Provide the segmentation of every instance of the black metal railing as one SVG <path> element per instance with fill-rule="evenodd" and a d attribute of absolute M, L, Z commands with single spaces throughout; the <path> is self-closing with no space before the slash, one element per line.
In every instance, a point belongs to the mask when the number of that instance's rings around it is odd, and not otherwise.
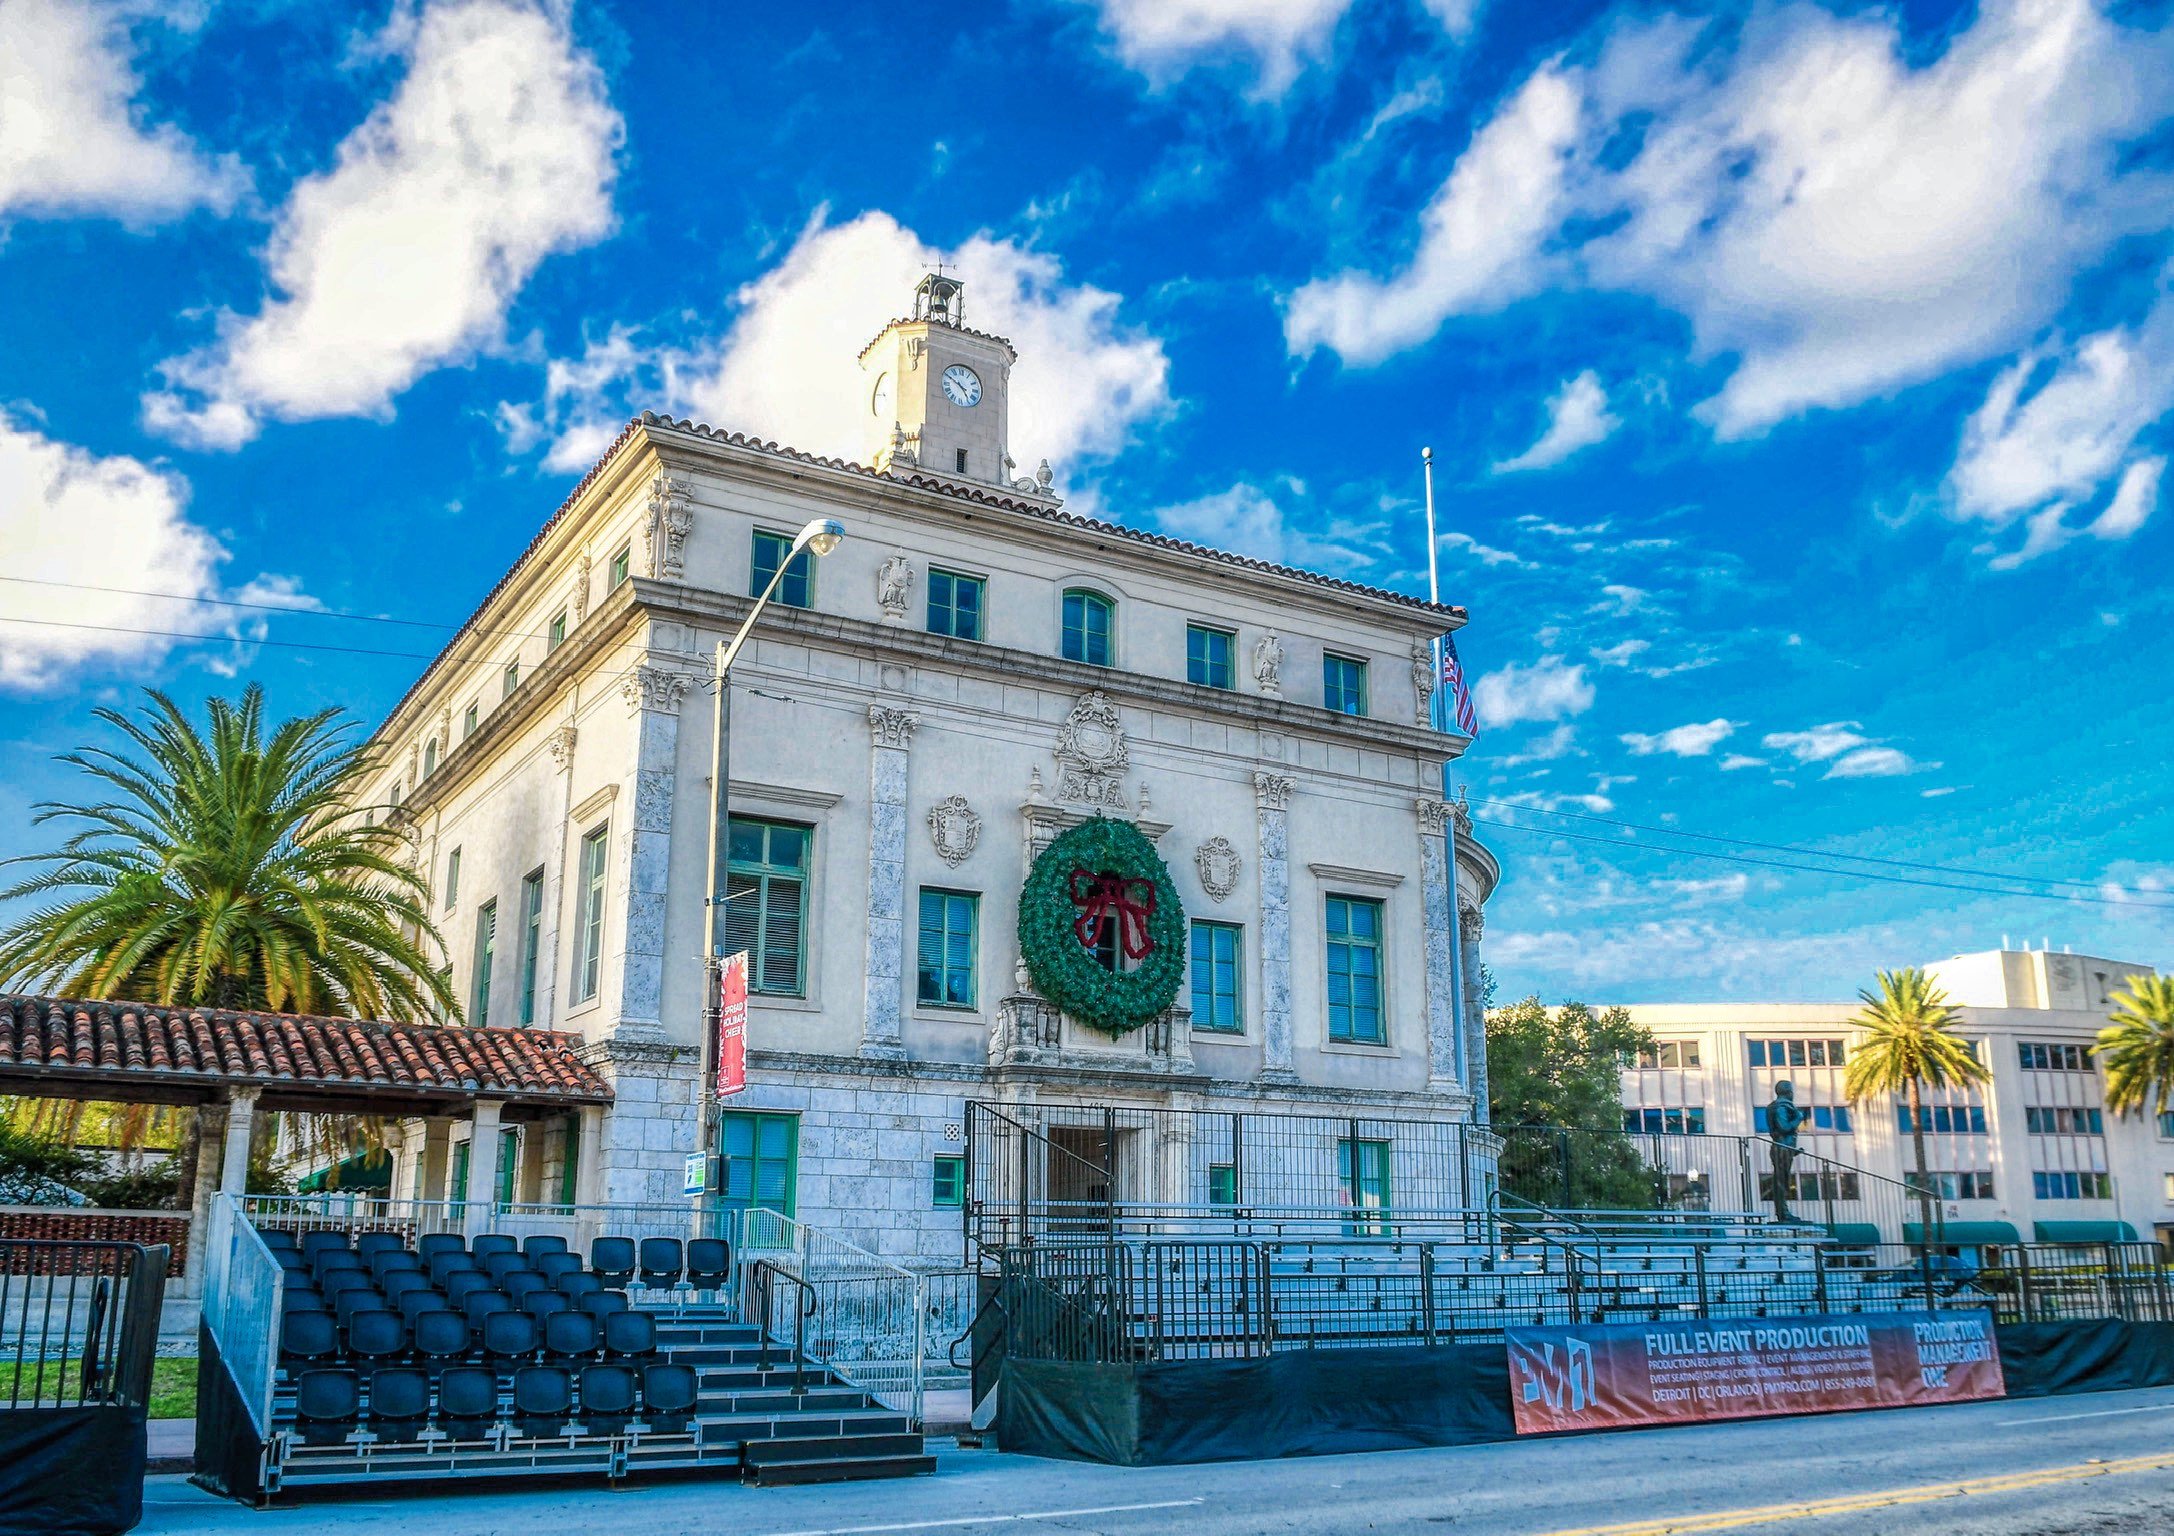
<path fill-rule="evenodd" d="M 0 1240 L 0 1407 L 11 1410 L 91 1406 L 138 1407 L 147 1404 L 160 1310 L 171 1252 L 165 1245 L 88 1241 Z"/>
<path fill-rule="evenodd" d="M 758 1328 L 758 1370 L 768 1371 L 773 1363 L 773 1349 L 782 1344 L 789 1329 L 793 1393 L 800 1394 L 807 1391 L 808 1323 L 818 1312 L 820 1303 L 815 1287 L 797 1274 L 768 1259 L 757 1261 L 746 1271 L 751 1303 L 748 1314 L 756 1320 Z M 791 1308 L 790 1317 L 781 1323 L 775 1312 L 782 1283 Z"/>

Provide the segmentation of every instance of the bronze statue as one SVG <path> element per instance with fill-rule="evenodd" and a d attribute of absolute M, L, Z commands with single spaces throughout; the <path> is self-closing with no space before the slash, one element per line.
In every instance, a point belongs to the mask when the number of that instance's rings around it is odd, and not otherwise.
<path fill-rule="evenodd" d="M 1793 1082 L 1782 1080 L 1774 1084 L 1775 1097 L 1766 1108 L 1766 1133 L 1770 1143 L 1770 1193 L 1777 1222 L 1791 1220 L 1788 1202 L 1792 1187 L 1793 1166 L 1798 1154 L 1797 1135 L 1810 1113 L 1794 1102 Z"/>

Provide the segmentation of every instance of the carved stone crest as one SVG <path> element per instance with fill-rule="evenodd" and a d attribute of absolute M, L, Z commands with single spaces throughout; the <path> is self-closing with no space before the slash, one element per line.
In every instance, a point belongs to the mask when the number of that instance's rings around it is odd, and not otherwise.
<path fill-rule="evenodd" d="M 592 566 L 591 558 L 586 552 L 577 558 L 572 599 L 574 621 L 577 626 L 585 619 L 589 609 Z"/>
<path fill-rule="evenodd" d="M 981 819 L 963 796 L 953 795 L 930 809 L 926 818 L 935 850 L 947 865 L 955 867 L 971 856 L 977 846 L 981 828 Z"/>
<path fill-rule="evenodd" d="M 1200 844 L 1195 853 L 1195 865 L 1203 888 L 1212 899 L 1219 903 L 1228 899 L 1235 891 L 1242 867 L 1242 858 L 1229 840 L 1217 835 Z"/>
<path fill-rule="evenodd" d="M 578 728 L 570 724 L 564 724 L 554 729 L 547 738 L 546 743 L 556 769 L 563 772 L 571 766 Z"/>
<path fill-rule="evenodd" d="M 904 553 L 895 553 L 882 562 L 877 571 L 877 594 L 879 603 L 887 620 L 897 621 L 905 619 L 913 575 L 911 563 Z"/>
<path fill-rule="evenodd" d="M 1056 798 L 1121 811 L 1127 809 L 1122 777 L 1129 764 L 1129 752 L 1117 707 L 1097 689 L 1079 698 L 1060 729 L 1053 753 L 1059 765 Z"/>
<path fill-rule="evenodd" d="M 678 578 L 684 574 L 685 543 L 692 526 L 692 512 L 687 489 L 667 474 L 659 473 L 652 481 L 649 494 L 649 519 L 644 529 L 645 561 L 653 577 Z"/>
<path fill-rule="evenodd" d="M 1258 690 L 1265 696 L 1281 698 L 1280 671 L 1283 649 L 1280 639 L 1274 632 L 1267 632 L 1255 645 L 1252 655 L 1252 669 Z"/>

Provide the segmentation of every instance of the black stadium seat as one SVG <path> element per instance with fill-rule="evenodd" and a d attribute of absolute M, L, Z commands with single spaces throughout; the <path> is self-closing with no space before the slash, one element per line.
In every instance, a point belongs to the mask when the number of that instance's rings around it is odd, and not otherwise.
<path fill-rule="evenodd" d="M 573 1310 L 573 1305 L 566 1297 L 548 1289 L 535 1289 L 524 1295 L 519 1302 L 520 1309 L 541 1320 L 551 1315 Z"/>
<path fill-rule="evenodd" d="M 459 1234 L 445 1233 L 432 1233 L 421 1236 L 415 1245 L 416 1254 L 427 1264 L 437 1255 L 444 1253 L 463 1253 L 467 1250 L 465 1240 Z"/>
<path fill-rule="evenodd" d="M 499 1399 L 496 1373 L 486 1368 L 471 1366 L 449 1368 L 439 1380 L 439 1409 L 443 1430 L 456 1441 L 479 1441 L 487 1438 L 498 1414 Z"/>
<path fill-rule="evenodd" d="M 350 1246 L 345 1233 L 327 1231 L 312 1231 L 300 1234 L 299 1247 L 304 1256 L 313 1260 L 322 1253 L 349 1251 Z"/>
<path fill-rule="evenodd" d="M 631 1306 L 625 1294 L 619 1291 L 599 1290 L 578 1297 L 579 1310 L 600 1319 L 613 1314 L 627 1312 Z"/>
<path fill-rule="evenodd" d="M 667 1289 L 679 1284 L 683 1269 L 682 1245 L 677 1238 L 649 1237 L 641 1240 L 639 1251 L 640 1277 L 643 1285 L 648 1288 Z"/>
<path fill-rule="evenodd" d="M 564 1237 L 553 1234 L 531 1234 L 524 1239 L 521 1246 L 524 1253 L 532 1259 L 548 1254 L 563 1254 L 568 1252 L 568 1243 Z"/>
<path fill-rule="evenodd" d="M 531 1437 L 548 1437 L 562 1433 L 571 1412 L 572 1386 L 569 1373 L 562 1368 L 550 1366 L 526 1366 L 513 1373 L 513 1420 L 516 1433 Z"/>
<path fill-rule="evenodd" d="M 609 1314 L 602 1318 L 602 1339 L 604 1352 L 610 1360 L 645 1360 L 655 1355 L 657 1348 L 657 1331 L 655 1318 L 647 1312 L 628 1311 Z"/>
<path fill-rule="evenodd" d="M 359 1415 L 360 1395 L 358 1379 L 354 1372 L 340 1369 L 314 1369 L 302 1373 L 297 1382 L 296 1422 L 305 1443 L 316 1445 L 340 1444 L 356 1426 Z"/>
<path fill-rule="evenodd" d="M 643 1418 L 652 1430 L 662 1433 L 684 1433 L 689 1427 L 698 1396 L 698 1380 L 694 1367 L 673 1363 L 651 1363 L 642 1372 Z"/>
<path fill-rule="evenodd" d="M 330 1306 L 324 1297 L 312 1287 L 305 1285 L 295 1285 L 282 1289 L 281 1304 L 283 1313 L 300 1312 L 330 1312 Z"/>
<path fill-rule="evenodd" d="M 443 1284 L 453 1275 L 461 1273 L 481 1273 L 481 1265 L 474 1257 L 463 1250 L 442 1251 L 431 1254 L 426 1262 L 426 1270 L 436 1282 Z"/>
<path fill-rule="evenodd" d="M 480 1332 L 487 1317 L 494 1314 L 515 1311 L 511 1303 L 501 1294 L 490 1291 L 478 1291 L 467 1296 L 461 1310 L 467 1322 L 473 1330 Z"/>
<path fill-rule="evenodd" d="M 466 1321 L 458 1314 L 443 1309 L 420 1312 L 412 1321 L 412 1342 L 417 1359 L 426 1366 L 436 1367 L 463 1359 L 472 1345 L 471 1331 Z"/>
<path fill-rule="evenodd" d="M 477 1236 L 469 1243 L 469 1250 L 480 1260 L 492 1254 L 510 1254 L 519 1252 L 519 1243 L 511 1234 L 489 1233 Z"/>
<path fill-rule="evenodd" d="M 403 1238 L 399 1234 L 388 1232 L 370 1232 L 360 1234 L 352 1245 L 355 1252 L 367 1260 L 375 1254 L 386 1252 L 405 1252 L 406 1246 Z"/>
<path fill-rule="evenodd" d="M 541 1278 L 523 1271 L 506 1275 L 499 1283 L 498 1287 L 509 1299 L 519 1305 L 531 1293 L 550 1289 Z"/>
<path fill-rule="evenodd" d="M 427 1277 L 416 1271 L 397 1271 L 380 1276 L 378 1284 L 379 1291 L 390 1304 L 397 1305 L 401 1297 L 413 1291 L 427 1291 L 433 1289 Z"/>
<path fill-rule="evenodd" d="M 560 1252 L 529 1256 L 528 1262 L 532 1271 L 550 1283 L 555 1284 L 567 1275 L 585 1273 L 585 1266 L 578 1257 L 569 1253 Z"/>
<path fill-rule="evenodd" d="M 696 1291 L 714 1291 L 722 1288 L 729 1278 L 731 1270 L 730 1246 L 722 1239 L 692 1239 L 685 1246 L 686 1282 Z"/>
<path fill-rule="evenodd" d="M 276 1254 L 282 1251 L 299 1252 L 299 1242 L 295 1234 L 289 1231 L 278 1229 L 257 1229 L 260 1240 Z"/>
<path fill-rule="evenodd" d="M 340 1341 L 333 1318 L 325 1312 L 291 1312 L 282 1317 L 280 1351 L 283 1364 L 314 1362 L 336 1357 L 340 1350 Z"/>
<path fill-rule="evenodd" d="M 489 1315 L 484 1319 L 482 1334 L 483 1351 L 487 1361 L 501 1367 L 524 1363 L 533 1359 L 539 1349 L 540 1331 L 537 1321 L 526 1313 L 509 1311 Z"/>
<path fill-rule="evenodd" d="M 430 1404 L 429 1382 L 424 1372 L 412 1368 L 394 1367 L 376 1370 L 370 1377 L 368 1408 L 370 1431 L 377 1440 L 396 1443 L 411 1442 L 419 1438 L 427 1422 Z"/>
<path fill-rule="evenodd" d="M 377 1309 L 357 1312 L 350 1317 L 345 1329 L 348 1352 L 362 1361 L 381 1362 L 404 1353 L 409 1346 L 408 1328 L 398 1312 Z"/>
<path fill-rule="evenodd" d="M 340 1273 L 353 1273 L 368 1277 L 367 1264 L 361 1256 L 343 1248 L 335 1250 L 324 1250 L 315 1255 L 311 1263 L 312 1271 L 322 1281 Z"/>
<path fill-rule="evenodd" d="M 494 1253 L 481 1256 L 480 1261 L 483 1271 L 495 1280 L 502 1281 L 511 1275 L 519 1273 L 530 1273 L 530 1264 L 526 1257 L 518 1253 Z"/>
<path fill-rule="evenodd" d="M 602 1435 L 623 1433 L 631 1419 L 636 1399 L 636 1382 L 633 1372 L 624 1366 L 590 1364 L 580 1372 L 581 1421 L 589 1433 Z"/>
<path fill-rule="evenodd" d="M 346 1329 L 356 1314 L 365 1311 L 388 1310 L 386 1301 L 373 1287 L 343 1289 L 334 1295 L 331 1303 L 332 1309 L 341 1328 Z"/>
<path fill-rule="evenodd" d="M 425 1273 L 423 1262 L 413 1254 L 404 1250 L 383 1250 L 370 1255 L 367 1262 L 368 1271 L 381 1282 L 392 1275 L 401 1273 L 421 1275 Z"/>
<path fill-rule="evenodd" d="M 603 1236 L 595 1240 L 590 1249 L 590 1270 L 608 1287 L 623 1288 L 632 1277 L 636 1264 L 636 1249 L 632 1239 L 619 1236 Z"/>
<path fill-rule="evenodd" d="M 442 1310 L 453 1310 L 442 1294 L 427 1288 L 405 1292 L 398 1300 L 398 1309 L 412 1329 L 418 1317 L 426 1312 Z"/>
<path fill-rule="evenodd" d="M 603 1293 L 603 1284 L 597 1277 L 585 1271 L 559 1276 L 555 1284 L 555 1290 L 577 1307 L 581 1306 L 585 1297 Z"/>
<path fill-rule="evenodd" d="M 488 1276 L 470 1272 L 460 1272 L 452 1275 L 444 1280 L 442 1289 L 449 1303 L 455 1307 L 463 1307 L 470 1296 L 480 1293 L 497 1293 L 498 1289 Z"/>
<path fill-rule="evenodd" d="M 598 1320 L 583 1313 L 564 1311 L 542 1318 L 543 1355 L 550 1363 L 573 1364 L 596 1357 L 601 1347 L 601 1330 Z"/>

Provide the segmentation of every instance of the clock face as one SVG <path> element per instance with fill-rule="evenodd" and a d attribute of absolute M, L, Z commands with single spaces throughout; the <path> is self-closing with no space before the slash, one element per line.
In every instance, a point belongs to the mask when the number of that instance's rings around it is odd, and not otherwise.
<path fill-rule="evenodd" d="M 888 371 L 880 374 L 874 386 L 871 398 L 871 414 L 879 420 L 891 414 L 892 390 L 891 380 Z"/>
<path fill-rule="evenodd" d="M 944 370 L 940 380 L 944 393 L 954 404 L 964 408 L 971 408 L 978 404 L 982 394 L 982 382 L 972 369 L 964 365 L 954 364 Z"/>

